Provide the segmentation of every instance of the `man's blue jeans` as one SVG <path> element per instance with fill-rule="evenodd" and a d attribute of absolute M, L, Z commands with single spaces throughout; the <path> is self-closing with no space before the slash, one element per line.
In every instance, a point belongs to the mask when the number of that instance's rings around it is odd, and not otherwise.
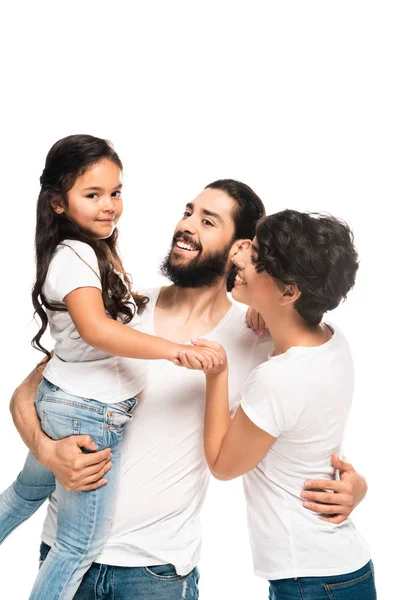
<path fill-rule="evenodd" d="M 21 523 L 31 516 L 56 487 L 58 512 L 56 540 L 34 584 L 30 600 L 42 600 L 47 597 L 56 600 L 69 600 L 73 598 L 84 574 L 101 551 L 109 531 L 113 514 L 120 456 L 120 445 L 124 427 L 132 418 L 131 412 L 137 402 L 134 398 L 114 404 L 106 404 L 93 400 L 70 395 L 43 378 L 35 399 L 36 407 L 44 432 L 54 439 L 61 439 L 74 434 L 89 434 L 99 449 L 111 447 L 113 467 L 107 474 L 108 483 L 100 488 L 87 492 L 66 491 L 55 479 L 53 474 L 40 464 L 29 454 L 23 469 L 14 483 L 0 495 L 0 543 Z"/>
<path fill-rule="evenodd" d="M 377 598 L 374 579 L 374 571 L 372 562 L 370 560 L 364 567 L 357 571 L 343 575 L 336 576 L 316 577 L 304 577 L 285 579 L 270 581 L 269 600 L 375 600 Z"/>
<path fill-rule="evenodd" d="M 169 564 L 145 567 L 119 567 L 94 563 L 86 573 L 73 600 L 189 600 L 198 600 L 199 596 L 198 584 L 199 574 L 197 567 L 185 576 L 178 576 L 173 565 Z M 46 557 L 51 548 L 42 542 L 40 549 L 40 560 L 43 561 L 41 569 L 46 562 Z"/>

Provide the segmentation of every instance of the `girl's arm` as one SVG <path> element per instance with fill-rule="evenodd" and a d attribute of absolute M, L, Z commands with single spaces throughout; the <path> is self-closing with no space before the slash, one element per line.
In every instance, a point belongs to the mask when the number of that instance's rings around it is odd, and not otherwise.
<path fill-rule="evenodd" d="M 206 459 L 211 472 L 217 479 L 226 480 L 235 478 L 253 469 L 265 457 L 276 438 L 259 428 L 249 419 L 240 406 L 232 420 L 230 416 L 228 390 L 228 367 L 225 350 L 218 344 L 204 340 L 198 340 L 194 342 L 196 346 L 212 348 L 223 355 L 223 364 L 216 367 L 206 374 L 206 402 L 204 436 L 204 444 Z"/>
<path fill-rule="evenodd" d="M 180 351 L 187 352 L 195 359 L 199 361 L 204 368 L 210 368 L 211 365 L 220 363 L 221 359 L 215 351 L 208 349 L 198 349 L 175 343 L 159 337 L 146 334 L 135 330 L 123 324 L 108 317 L 104 308 L 101 291 L 93 287 L 86 287 L 76 289 L 66 295 L 64 299 L 65 304 L 79 334 L 86 343 L 100 350 L 113 355 L 131 358 L 146 359 L 164 359 L 172 361 L 176 360 Z"/>

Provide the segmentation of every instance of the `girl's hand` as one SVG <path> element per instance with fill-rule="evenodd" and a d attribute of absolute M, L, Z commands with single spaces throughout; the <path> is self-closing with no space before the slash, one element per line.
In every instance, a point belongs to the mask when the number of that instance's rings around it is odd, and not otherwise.
<path fill-rule="evenodd" d="M 265 322 L 260 314 L 253 308 L 249 307 L 246 314 L 246 320 L 248 327 L 252 329 L 256 332 L 261 336 L 264 336 L 267 329 Z"/>
<path fill-rule="evenodd" d="M 201 370 L 205 373 L 209 372 L 214 369 L 215 369 L 223 364 L 223 354 L 212 348 L 205 347 L 203 348 L 196 348 L 193 346 L 179 345 L 176 355 L 172 362 L 178 366 L 182 366 L 191 370 Z"/>
<path fill-rule="evenodd" d="M 202 351 L 215 352 L 221 360 L 216 364 L 206 370 L 204 368 L 203 371 L 208 375 L 215 375 L 228 370 L 228 364 L 226 352 L 223 346 L 219 343 L 203 339 L 197 340 L 192 340 L 192 342 L 197 348 L 201 348 Z"/>

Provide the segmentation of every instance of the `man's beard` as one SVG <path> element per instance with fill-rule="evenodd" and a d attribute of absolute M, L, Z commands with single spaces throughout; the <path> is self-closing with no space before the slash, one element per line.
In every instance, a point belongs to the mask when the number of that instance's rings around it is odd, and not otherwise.
<path fill-rule="evenodd" d="M 202 255 L 202 249 L 199 250 L 199 254 L 189 262 L 182 264 L 173 264 L 172 256 L 177 235 L 173 241 L 171 250 L 162 263 L 160 269 L 161 274 L 166 277 L 174 284 L 178 287 L 185 288 L 213 287 L 221 278 L 226 277 L 229 271 L 227 286 L 229 291 L 232 289 L 236 271 L 235 267 L 227 268 L 229 254 L 232 244 L 231 242 L 221 250 Z"/>

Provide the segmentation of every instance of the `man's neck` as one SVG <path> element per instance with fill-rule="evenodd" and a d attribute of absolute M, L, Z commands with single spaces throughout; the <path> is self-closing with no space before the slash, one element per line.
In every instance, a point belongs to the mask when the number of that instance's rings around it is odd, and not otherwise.
<path fill-rule="evenodd" d="M 225 316 L 231 307 L 231 303 L 226 293 L 226 284 L 225 280 L 211 287 L 193 288 L 181 288 L 175 285 L 163 287 L 157 302 L 155 313 L 155 324 L 156 334 L 176 341 L 183 342 L 206 334 L 216 327 Z"/>

